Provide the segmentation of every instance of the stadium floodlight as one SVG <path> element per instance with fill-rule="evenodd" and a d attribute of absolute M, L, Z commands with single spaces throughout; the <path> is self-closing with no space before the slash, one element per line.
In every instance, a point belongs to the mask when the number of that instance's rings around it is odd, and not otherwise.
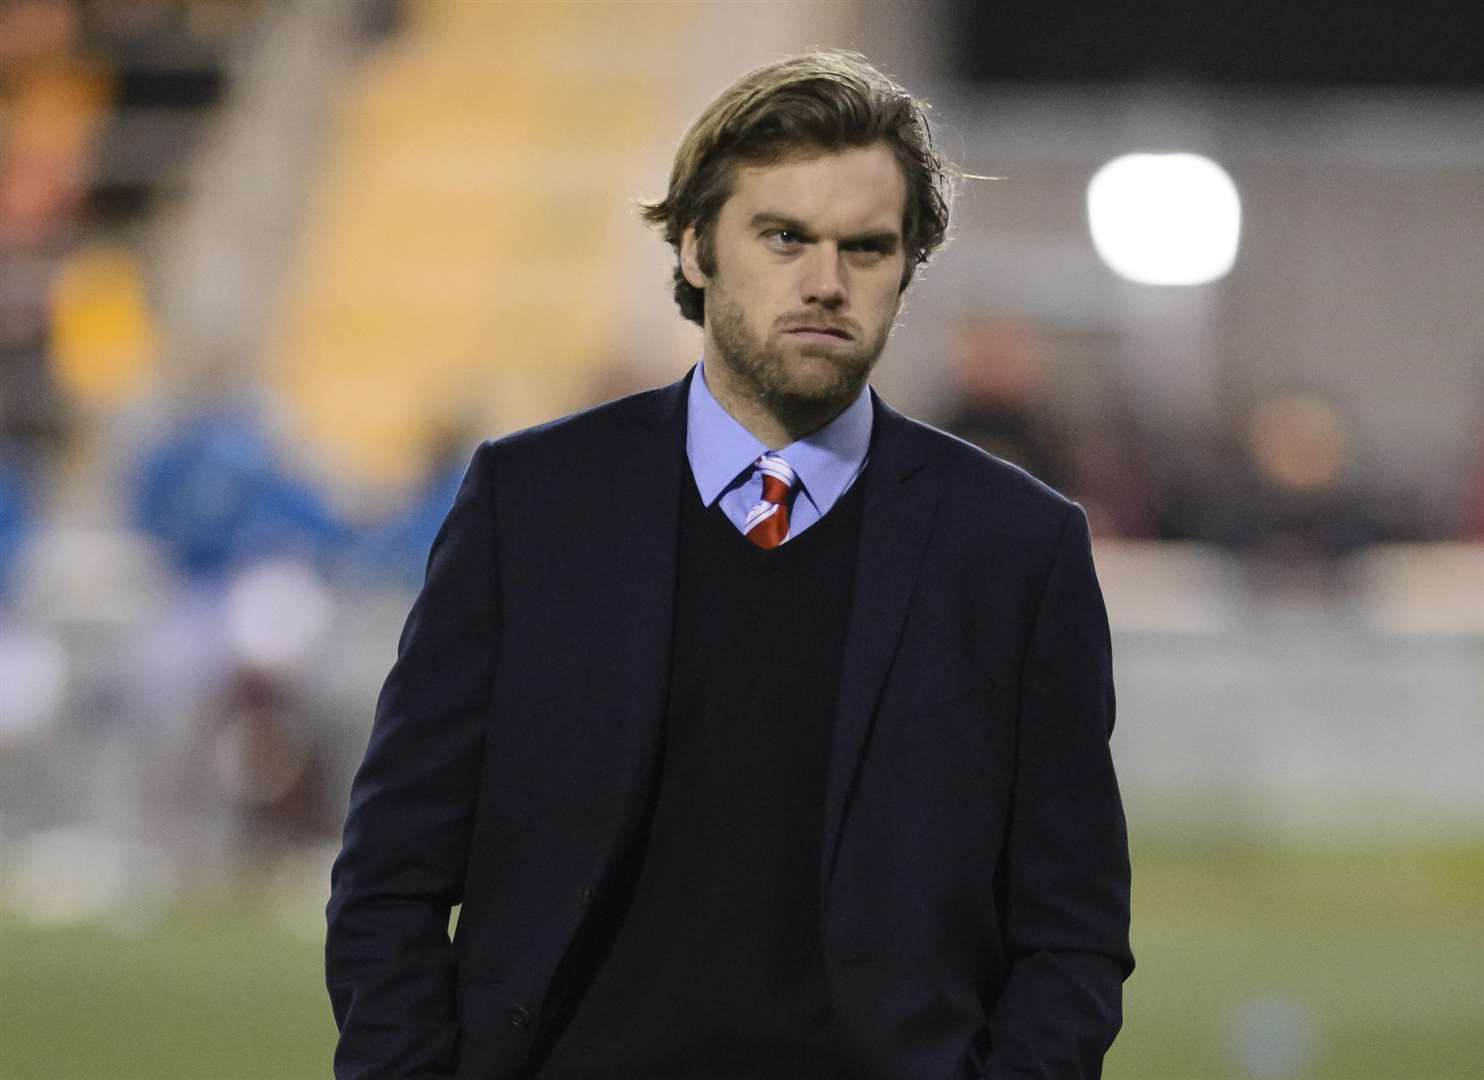
<path fill-rule="evenodd" d="M 1241 229 L 1241 208 L 1237 188 L 1229 175 L 1214 160 L 1188 153 L 1122 155 L 1101 167 L 1089 182 L 1087 195 L 1090 232 L 1098 254 L 1112 271 L 1133 282 L 1155 285 L 1196 285 L 1216 280 L 1227 274 L 1235 262 Z"/>

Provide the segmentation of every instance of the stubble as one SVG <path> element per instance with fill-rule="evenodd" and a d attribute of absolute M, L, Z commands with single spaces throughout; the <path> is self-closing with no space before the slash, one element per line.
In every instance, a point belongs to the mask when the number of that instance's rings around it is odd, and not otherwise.
<path fill-rule="evenodd" d="M 778 339 L 778 334 L 766 341 L 755 334 L 747 324 L 745 310 L 714 284 L 707 290 L 706 315 L 710 333 L 723 364 L 748 395 L 791 430 L 821 426 L 855 399 L 883 353 L 893 323 L 887 321 L 871 339 L 850 341 L 843 346 L 796 344 Z"/>

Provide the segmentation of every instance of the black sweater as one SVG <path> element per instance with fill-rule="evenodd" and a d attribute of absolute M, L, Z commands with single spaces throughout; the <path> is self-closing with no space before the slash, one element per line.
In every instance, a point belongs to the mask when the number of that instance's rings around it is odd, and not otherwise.
<path fill-rule="evenodd" d="M 627 1077 L 721 1080 L 821 1080 L 839 1075 L 821 942 L 820 853 L 831 730 L 855 567 L 862 485 L 859 480 L 823 519 L 776 550 L 755 548 L 716 507 L 703 508 L 687 467 L 680 526 L 672 675 L 659 786 L 626 911 L 621 912 L 612 943 L 541 1075 L 546 1080 L 614 1080 Z"/>

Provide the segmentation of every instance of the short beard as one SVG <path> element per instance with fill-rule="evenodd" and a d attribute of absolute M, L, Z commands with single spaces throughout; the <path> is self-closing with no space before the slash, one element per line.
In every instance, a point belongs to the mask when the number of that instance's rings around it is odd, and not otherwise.
<path fill-rule="evenodd" d="M 872 340 L 851 342 L 849 348 L 804 345 L 796 350 L 800 355 L 820 358 L 827 362 L 827 371 L 822 377 L 806 380 L 798 370 L 791 368 L 781 343 L 769 344 L 754 334 L 747 324 L 744 310 L 713 283 L 707 290 L 705 316 L 722 362 L 736 378 L 743 382 L 771 413 L 789 425 L 813 421 L 823 414 L 831 416 L 857 397 L 883 352 L 893 324 L 887 321 Z"/>

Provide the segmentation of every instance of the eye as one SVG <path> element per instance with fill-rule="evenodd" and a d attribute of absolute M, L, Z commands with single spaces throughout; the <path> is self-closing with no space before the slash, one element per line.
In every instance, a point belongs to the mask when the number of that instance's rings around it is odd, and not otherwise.
<path fill-rule="evenodd" d="M 782 252 L 786 252 L 794 250 L 803 242 L 802 237 L 794 231 L 785 229 L 769 229 L 763 235 L 764 241 L 773 249 Z"/>

